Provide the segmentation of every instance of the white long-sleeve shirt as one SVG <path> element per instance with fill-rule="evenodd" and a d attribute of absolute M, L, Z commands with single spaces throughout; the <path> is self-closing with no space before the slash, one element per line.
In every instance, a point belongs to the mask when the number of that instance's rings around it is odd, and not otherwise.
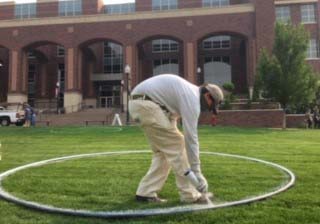
<path fill-rule="evenodd" d="M 198 134 L 197 129 L 200 112 L 200 96 L 199 87 L 176 75 L 167 74 L 161 75 L 150 78 L 137 85 L 132 92 L 131 95 L 146 95 L 152 99 L 153 101 L 165 106 L 173 115 L 179 116 L 182 118 L 183 130 L 189 163 L 193 169 L 200 169 L 199 149 Z"/>

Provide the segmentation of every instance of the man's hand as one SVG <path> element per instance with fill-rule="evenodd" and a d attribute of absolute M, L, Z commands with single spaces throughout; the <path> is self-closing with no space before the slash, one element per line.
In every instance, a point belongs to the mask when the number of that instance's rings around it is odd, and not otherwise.
<path fill-rule="evenodd" d="M 202 174 L 201 172 L 194 172 L 200 184 L 197 188 L 197 189 L 200 193 L 204 193 L 208 192 L 208 184 L 206 179 Z"/>
<path fill-rule="evenodd" d="M 208 192 L 208 183 L 206 179 L 203 175 L 201 171 L 201 169 L 200 164 L 193 164 L 192 166 L 191 164 L 191 169 L 195 175 L 200 184 L 201 185 L 198 185 L 197 189 L 200 193 L 204 193 Z"/>

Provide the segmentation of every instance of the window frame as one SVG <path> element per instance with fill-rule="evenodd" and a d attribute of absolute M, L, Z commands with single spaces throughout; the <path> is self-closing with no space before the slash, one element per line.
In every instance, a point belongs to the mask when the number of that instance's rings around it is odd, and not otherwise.
<path fill-rule="evenodd" d="M 202 7 L 225 7 L 230 5 L 230 0 L 202 0 Z"/>
<path fill-rule="evenodd" d="M 314 4 L 304 4 L 300 6 L 301 22 L 303 24 L 313 24 L 317 23 L 316 9 L 316 5 Z M 312 14 L 312 15 L 310 14 L 311 12 Z M 312 6 L 312 10 L 311 8 Z"/>
<path fill-rule="evenodd" d="M 173 10 L 178 9 L 178 0 L 152 0 L 152 11 L 162 11 Z"/>
<path fill-rule="evenodd" d="M 105 5 L 104 8 L 104 13 L 107 14 L 114 15 L 123 14 L 127 14 L 134 13 L 136 11 L 135 8 L 135 3 L 124 3 L 122 4 L 115 4 Z M 118 7 L 119 8 L 118 12 L 114 12 L 114 9 Z"/>
<path fill-rule="evenodd" d="M 152 71 L 153 76 L 154 76 L 162 74 L 164 74 L 164 70 L 163 72 L 162 70 L 160 74 L 156 74 L 154 72 L 156 68 L 156 67 L 164 65 L 170 65 L 171 68 L 171 65 L 177 65 L 179 68 L 179 59 L 177 58 L 173 58 L 167 57 L 169 58 L 164 58 L 154 59 L 152 62 L 152 69 L 153 73 Z M 168 63 L 165 63 L 166 62 Z M 178 72 L 179 74 L 179 71 Z"/>
<path fill-rule="evenodd" d="M 119 44 L 113 42 L 107 41 L 105 41 L 103 45 L 104 49 L 103 50 L 103 73 L 106 74 L 122 74 L 123 72 L 124 62 L 123 55 L 124 57 L 123 50 L 123 46 Z"/>
<path fill-rule="evenodd" d="M 175 52 L 179 52 L 179 42 L 171 39 L 154 39 L 156 40 L 152 40 L 152 53 L 158 53 Z"/>
<path fill-rule="evenodd" d="M 292 19 L 291 16 L 291 7 L 287 5 L 288 6 L 277 6 L 276 9 L 276 21 L 279 22 L 286 23 L 286 24 L 290 23 Z"/>
<path fill-rule="evenodd" d="M 57 55 L 56 53 L 57 57 L 65 57 L 65 48 L 63 46 L 59 46 L 58 44 L 57 49 Z"/>
<path fill-rule="evenodd" d="M 35 64 L 29 64 L 28 69 L 28 96 L 32 99 L 36 98 L 35 97 L 36 91 L 36 80 L 37 68 Z"/>
<path fill-rule="evenodd" d="M 27 54 L 27 58 L 30 59 L 35 59 L 36 57 L 35 53 L 32 49 L 31 51 L 28 51 Z"/>
<path fill-rule="evenodd" d="M 220 62 L 225 63 L 231 65 L 231 56 L 227 55 L 223 56 L 205 56 L 204 60 L 204 64 L 212 62 Z"/>
<path fill-rule="evenodd" d="M 71 16 L 82 15 L 83 9 L 83 5 L 82 0 L 59 0 L 58 10 L 59 14 L 59 16 Z"/>
<path fill-rule="evenodd" d="M 18 19 L 25 19 L 36 18 L 37 16 L 37 3 L 23 3 L 19 4 L 15 4 L 15 12 L 14 10 L 15 18 Z"/>
<path fill-rule="evenodd" d="M 309 40 L 309 44 L 306 54 L 306 59 L 309 60 L 319 59 L 320 58 L 319 55 L 319 41 L 315 38 L 313 38 Z"/>
<path fill-rule="evenodd" d="M 225 35 L 218 35 L 216 36 L 212 36 L 207 38 L 202 41 L 202 49 L 205 50 L 227 50 L 231 49 L 231 36 Z M 227 43 L 228 41 L 228 45 Z"/>

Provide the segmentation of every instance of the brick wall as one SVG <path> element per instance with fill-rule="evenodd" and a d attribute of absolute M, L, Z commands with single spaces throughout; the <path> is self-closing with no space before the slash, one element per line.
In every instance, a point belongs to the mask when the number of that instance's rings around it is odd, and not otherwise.
<path fill-rule="evenodd" d="M 136 0 L 136 11 L 151 11 L 152 9 L 152 0 Z"/>
<path fill-rule="evenodd" d="M 14 17 L 14 5 L 9 3 L 3 2 L 5 3 L 0 3 L 0 20 L 13 19 Z"/>
<path fill-rule="evenodd" d="M 306 127 L 306 124 L 305 119 L 306 119 L 304 114 L 289 114 L 287 115 L 286 116 L 287 128 L 299 128 Z"/>
<path fill-rule="evenodd" d="M 37 4 L 37 17 L 55 17 L 59 15 L 58 6 L 59 3 L 57 2 L 47 2 L 45 3 Z"/>
<path fill-rule="evenodd" d="M 217 118 L 217 125 L 228 126 L 251 127 L 261 127 L 278 128 L 282 128 L 284 112 L 281 110 L 235 110 L 229 111 L 221 111 L 220 112 Z M 199 124 L 210 124 L 212 115 L 211 113 L 202 113 L 199 120 Z"/>
<path fill-rule="evenodd" d="M 0 45 L 0 61 L 2 64 L 2 66 L 0 68 L 0 102 L 2 101 L 6 101 L 7 94 L 8 90 L 8 81 L 9 61 L 9 53 L 7 49 L 3 48 Z"/>
<path fill-rule="evenodd" d="M 83 12 L 84 15 L 91 14 L 97 14 L 101 12 L 102 12 L 103 5 L 103 1 L 101 0 L 82 0 L 82 4 Z"/>
<path fill-rule="evenodd" d="M 257 56 L 259 56 L 260 50 L 265 47 L 268 49 L 272 49 L 273 45 L 274 35 L 275 11 L 274 1 L 258 0 L 252 0 L 252 1 L 255 5 L 256 12 L 255 14 L 256 28 L 257 38 L 256 36 L 257 52 Z"/>
<path fill-rule="evenodd" d="M 290 4 L 291 16 L 292 23 L 297 25 L 301 23 L 301 5 L 303 4 Z M 310 33 L 310 38 L 315 39 L 319 39 L 319 31 L 318 33 L 319 27 L 319 15 L 320 11 L 318 9 L 318 13 L 316 13 L 316 19 L 318 22 L 318 24 L 305 24 L 304 26 L 306 30 Z M 312 66 L 314 70 L 319 72 L 320 70 L 320 60 L 307 60 L 308 63 Z M 305 3 L 308 4 L 312 4 L 310 3 Z M 318 8 L 319 6 L 320 4 L 318 4 Z"/>

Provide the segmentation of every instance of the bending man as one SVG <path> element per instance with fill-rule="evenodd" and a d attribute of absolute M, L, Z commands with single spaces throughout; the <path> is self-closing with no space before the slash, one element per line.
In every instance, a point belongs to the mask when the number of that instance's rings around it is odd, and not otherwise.
<path fill-rule="evenodd" d="M 139 122 L 147 137 L 151 146 L 153 153 L 153 157 L 151 167 L 140 183 L 136 193 L 136 198 L 138 201 L 161 202 L 166 201 L 159 198 L 157 194 L 162 188 L 172 167 L 175 175 L 176 181 L 180 196 L 181 202 L 200 203 L 204 203 L 207 199 L 203 197 L 204 193 L 208 191 L 208 182 L 202 174 L 200 166 L 198 134 L 197 129 L 198 119 L 201 111 L 211 110 L 216 115 L 218 112 L 218 106 L 223 99 L 223 94 L 220 88 L 214 84 L 209 84 L 199 87 L 190 83 L 179 76 L 167 74 L 156 76 L 146 80 L 135 87 L 131 94 L 131 98 L 129 102 L 129 109 L 132 119 Z M 183 135 L 177 127 L 177 120 L 180 116 L 183 124 Z"/>

